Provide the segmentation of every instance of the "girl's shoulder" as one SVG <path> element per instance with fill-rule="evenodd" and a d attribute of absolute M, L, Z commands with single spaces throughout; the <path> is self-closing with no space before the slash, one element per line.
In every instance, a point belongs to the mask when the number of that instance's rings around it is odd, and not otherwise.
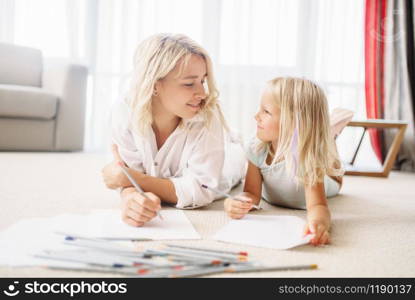
<path fill-rule="evenodd" d="M 248 160 L 255 165 L 255 166 L 260 167 L 264 164 L 267 154 L 267 148 L 265 147 L 261 147 L 261 141 L 256 138 L 257 137 L 253 137 L 249 139 L 244 143 L 244 150 Z"/>

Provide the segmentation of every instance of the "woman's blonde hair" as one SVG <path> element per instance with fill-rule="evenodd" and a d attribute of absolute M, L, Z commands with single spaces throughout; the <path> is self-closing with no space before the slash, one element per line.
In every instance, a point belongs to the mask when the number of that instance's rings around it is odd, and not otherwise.
<path fill-rule="evenodd" d="M 222 125 L 227 129 L 226 123 L 219 105 L 218 100 L 219 93 L 217 89 L 213 75 L 211 59 L 206 51 L 193 40 L 184 35 L 178 34 L 169 34 L 158 34 L 151 36 L 140 43 L 137 48 L 134 55 L 134 69 L 130 87 L 126 99 L 132 110 L 132 120 L 133 129 L 138 133 L 144 133 L 145 129 L 152 124 L 153 120 L 152 113 L 152 101 L 155 83 L 163 78 L 174 69 L 178 62 L 183 58 L 179 73 L 179 77 L 187 65 L 191 55 L 198 55 L 205 60 L 207 69 L 207 76 L 206 80 L 208 89 L 204 104 L 199 114 L 203 115 L 206 125 L 209 125 L 215 111 L 217 111 Z M 180 127 L 183 123 L 184 122 L 180 122 Z"/>
<path fill-rule="evenodd" d="M 282 160 L 286 161 L 286 169 L 291 172 L 298 182 L 308 185 L 313 185 L 318 182 L 322 182 L 325 175 L 336 176 L 341 176 L 344 172 L 341 168 L 341 164 L 338 156 L 334 139 L 330 134 L 330 126 L 327 101 L 323 90 L 317 85 L 309 80 L 298 78 L 280 77 L 270 80 L 267 84 L 268 91 L 270 91 L 280 112 L 280 116 L 279 133 L 275 151 L 272 164 Z M 270 143 L 261 143 L 259 149 L 266 147 L 270 151 Z"/>

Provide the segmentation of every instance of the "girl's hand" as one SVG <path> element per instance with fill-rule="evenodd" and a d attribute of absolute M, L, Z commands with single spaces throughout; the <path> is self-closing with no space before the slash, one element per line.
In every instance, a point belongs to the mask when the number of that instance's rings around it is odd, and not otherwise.
<path fill-rule="evenodd" d="M 122 171 L 121 167 L 118 165 L 120 161 L 124 166 L 125 164 L 119 154 L 118 150 L 117 145 L 113 144 L 112 147 L 112 152 L 114 157 L 114 161 L 108 164 L 102 169 L 102 173 L 103 179 L 107 187 L 111 189 L 114 189 L 122 187 L 126 187 L 131 186 L 131 183 Z"/>
<path fill-rule="evenodd" d="M 239 195 L 235 197 L 237 197 L 246 200 L 246 202 L 235 200 L 231 198 L 227 198 L 224 202 L 224 206 L 225 210 L 229 217 L 233 218 L 234 219 L 240 219 L 246 215 L 250 210 L 252 207 L 252 199 L 246 196 L 242 195 Z"/>
<path fill-rule="evenodd" d="M 308 223 L 305 227 L 304 232 L 304 236 L 308 234 L 312 234 L 315 236 L 310 240 L 310 244 L 316 246 L 320 245 L 329 244 L 330 242 L 329 226 L 327 226 L 325 222 L 321 222 L 312 220 L 308 222 Z"/>
<path fill-rule="evenodd" d="M 130 187 L 123 190 L 121 195 L 122 201 L 122 220 L 127 224 L 136 227 L 143 226 L 147 222 L 148 222 L 152 219 L 157 215 L 157 211 L 161 209 L 160 198 L 152 193 L 145 193 L 145 198 L 133 188 Z"/>
<path fill-rule="evenodd" d="M 325 194 L 324 183 L 320 182 L 312 186 L 307 185 L 305 188 L 305 192 L 307 208 L 307 217 L 308 223 L 306 227 L 305 225 L 304 235 L 311 233 L 315 236 L 310 240 L 310 244 L 315 245 L 313 246 L 328 244 L 330 241 L 330 237 L 329 232 L 331 220 L 330 212 L 327 204 L 327 200 Z"/>

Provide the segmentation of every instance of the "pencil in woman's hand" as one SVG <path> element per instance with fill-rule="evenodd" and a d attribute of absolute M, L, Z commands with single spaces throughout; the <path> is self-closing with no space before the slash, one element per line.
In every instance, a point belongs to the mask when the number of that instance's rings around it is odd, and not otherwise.
<path fill-rule="evenodd" d="M 139 185 L 133 178 L 129 173 L 127 169 L 122 162 L 118 162 L 118 164 L 121 168 L 123 172 L 129 180 L 133 185 L 137 191 L 138 192 L 142 195 L 142 196 L 147 198 L 147 197 L 142 189 Z M 160 212 L 158 211 L 157 210 L 157 214 L 161 220 L 164 220 Z"/>

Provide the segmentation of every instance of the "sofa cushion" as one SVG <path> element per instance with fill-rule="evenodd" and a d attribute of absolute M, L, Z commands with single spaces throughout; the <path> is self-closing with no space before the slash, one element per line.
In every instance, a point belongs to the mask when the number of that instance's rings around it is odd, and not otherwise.
<path fill-rule="evenodd" d="M 4 85 L 0 84 L 0 117 L 22 118 L 39 119 L 45 119 L 47 120 L 52 119 L 56 116 L 58 101 L 58 97 L 39 88 L 33 87 L 28 87 L 13 85 Z"/>
<path fill-rule="evenodd" d="M 6 43 L 0 43 L 0 84 L 6 84 L 41 87 L 42 61 L 42 55 L 40 50 Z"/>

